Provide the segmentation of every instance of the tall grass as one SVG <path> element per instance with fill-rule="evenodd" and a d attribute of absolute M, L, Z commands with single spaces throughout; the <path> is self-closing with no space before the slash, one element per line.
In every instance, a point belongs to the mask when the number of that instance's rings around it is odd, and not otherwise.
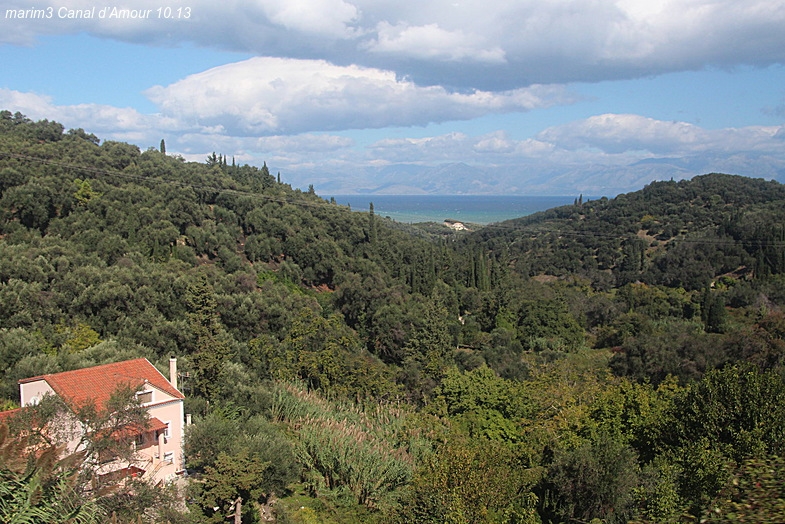
<path fill-rule="evenodd" d="M 312 489 L 317 490 L 321 487 L 331 490 L 341 488 L 350 490 L 358 503 L 373 508 L 382 499 L 399 487 L 408 483 L 412 477 L 417 456 L 430 447 L 430 442 L 419 432 L 408 428 L 407 417 L 412 413 L 406 405 L 373 402 L 363 404 L 328 400 L 293 383 L 278 383 L 274 392 L 271 413 L 276 420 L 288 424 L 298 437 L 298 457 L 312 483 Z"/>

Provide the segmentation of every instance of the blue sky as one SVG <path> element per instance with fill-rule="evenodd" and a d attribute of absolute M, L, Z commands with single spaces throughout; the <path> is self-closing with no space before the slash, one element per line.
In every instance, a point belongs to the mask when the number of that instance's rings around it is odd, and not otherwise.
<path fill-rule="evenodd" d="M 0 108 L 61 122 L 68 128 L 82 127 L 104 139 L 126 140 L 145 150 L 166 139 L 168 153 L 199 161 L 214 150 L 258 166 L 264 161 L 298 186 L 344 192 L 392 187 L 377 172 L 403 166 L 425 169 L 460 163 L 477 169 L 476 180 L 462 178 L 453 192 L 502 192 L 611 194 L 636 189 L 656 178 L 684 178 L 714 170 L 785 180 L 785 0 L 651 0 L 431 1 L 427 3 L 371 0 L 172 1 L 168 4 L 189 16 L 157 18 L 158 5 L 148 0 L 127 0 L 122 8 L 152 10 L 147 19 L 68 19 L 69 8 L 97 12 L 113 5 L 109 0 L 34 3 L 6 0 L 0 8 Z M 427 177 L 420 172 L 423 185 L 413 178 L 393 187 L 402 192 L 422 192 Z M 31 7 L 43 11 L 43 18 L 28 18 Z"/>

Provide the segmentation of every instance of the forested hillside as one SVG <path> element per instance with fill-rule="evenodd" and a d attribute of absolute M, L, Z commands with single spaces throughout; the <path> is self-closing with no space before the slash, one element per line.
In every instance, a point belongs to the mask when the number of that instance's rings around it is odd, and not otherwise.
<path fill-rule="evenodd" d="M 260 522 L 263 504 L 272 501 L 279 522 L 587 522 L 764 521 L 785 519 L 781 453 L 785 437 L 785 185 L 737 176 L 711 174 L 680 182 L 656 182 L 634 193 L 573 204 L 467 233 L 413 229 L 365 212 L 358 213 L 291 187 L 267 169 L 236 164 L 231 154 L 214 154 L 197 164 L 165 153 L 165 146 L 145 150 L 5 111 L 0 116 L 0 394 L 7 408 L 16 405 L 20 378 L 142 356 L 163 368 L 171 354 L 179 358 L 187 412 L 195 414 L 185 447 L 191 481 L 186 512 L 157 497 L 123 499 L 86 490 L 79 495 L 119 521 L 222 522 L 233 499 L 243 496 L 244 522 Z M 0 483 L 14 476 L 0 456 Z"/>

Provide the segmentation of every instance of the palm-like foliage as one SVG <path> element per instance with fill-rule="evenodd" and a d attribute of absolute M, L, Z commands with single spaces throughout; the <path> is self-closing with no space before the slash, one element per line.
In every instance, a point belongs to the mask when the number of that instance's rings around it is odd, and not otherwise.
<path fill-rule="evenodd" d="M 82 498 L 76 486 L 80 464 L 84 458 L 83 453 L 75 453 L 59 459 L 63 449 L 56 446 L 49 446 L 38 450 L 30 456 L 26 456 L 25 442 L 21 439 L 11 437 L 5 424 L 0 429 L 0 521 L 10 524 L 87 524 L 98 522 L 98 508 L 93 500 Z"/>

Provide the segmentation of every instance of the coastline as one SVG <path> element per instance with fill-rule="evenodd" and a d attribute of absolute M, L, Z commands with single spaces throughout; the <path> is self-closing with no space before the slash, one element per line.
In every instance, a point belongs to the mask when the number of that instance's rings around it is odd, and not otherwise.
<path fill-rule="evenodd" d="M 329 195 L 324 198 L 329 201 L 333 197 L 337 205 L 349 205 L 353 211 L 368 212 L 371 202 L 374 206 L 374 213 L 378 216 L 404 223 L 442 222 L 446 219 L 485 225 L 528 215 L 555 207 L 571 204 L 577 196 L 466 195 L 358 195 Z"/>

